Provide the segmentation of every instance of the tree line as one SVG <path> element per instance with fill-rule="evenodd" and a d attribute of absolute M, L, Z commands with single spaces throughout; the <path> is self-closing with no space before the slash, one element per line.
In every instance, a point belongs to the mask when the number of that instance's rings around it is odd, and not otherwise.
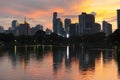
<path fill-rule="evenodd" d="M 43 31 L 40 30 L 36 32 L 35 35 L 31 36 L 30 35 L 26 36 L 25 35 L 15 36 L 11 34 L 6 34 L 0 33 L 0 44 L 9 45 L 26 45 L 24 44 L 32 45 L 36 44 L 45 45 L 66 45 L 70 44 L 68 45 L 77 44 L 75 45 L 83 43 L 88 44 L 103 44 L 107 42 L 108 43 L 118 43 L 120 40 L 120 30 L 118 30 L 109 36 L 107 37 L 106 38 L 105 33 L 101 32 L 100 32 L 93 34 L 89 34 L 82 36 L 78 37 L 80 36 L 72 36 L 68 38 L 60 36 L 55 33 L 54 32 L 49 35 L 45 35 L 47 34 Z"/>

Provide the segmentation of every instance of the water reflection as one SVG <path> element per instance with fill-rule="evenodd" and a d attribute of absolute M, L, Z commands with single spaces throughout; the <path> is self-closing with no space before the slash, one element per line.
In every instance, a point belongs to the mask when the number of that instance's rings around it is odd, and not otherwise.
<path fill-rule="evenodd" d="M 61 66 L 62 68 L 63 56 L 65 52 L 65 48 L 63 47 L 53 47 L 53 68 L 54 72 L 58 73 L 57 72 L 59 68 L 60 70 Z"/>
<path fill-rule="evenodd" d="M 110 62 L 112 59 L 113 55 L 111 50 L 104 50 L 103 53 L 103 59 L 105 65 L 106 62 Z"/>
<path fill-rule="evenodd" d="M 46 80 L 79 80 L 77 79 L 86 80 L 120 80 L 118 79 L 120 78 L 115 76 L 120 75 L 120 51 L 119 49 L 115 50 L 111 49 L 91 49 L 82 47 L 68 46 L 64 47 L 46 46 L 45 45 L 41 46 L 36 45 L 32 46 L 27 46 L 15 46 L 11 48 L 0 48 L 0 65 L 4 66 L 1 69 L 0 67 L 0 71 L 6 67 L 7 69 L 9 71 L 4 71 L 3 73 L 6 74 L 6 73 L 10 75 L 11 76 L 10 73 L 14 73 L 12 72 L 7 72 L 13 70 L 17 71 L 20 70 L 24 72 L 25 73 L 16 72 L 17 76 L 15 76 L 13 77 L 20 78 L 23 73 L 25 78 L 25 80 L 39 79 Z M 3 80 L 10 80 L 7 78 L 2 77 L 2 74 L 0 73 L 0 78 L 1 76 Z M 13 78 L 11 77 L 11 80 L 13 80 Z M 112 71 L 113 72 L 115 73 L 113 75 Z M 5 66 L 8 65 L 9 63 L 9 66 Z M 103 77 L 100 76 L 105 76 Z"/>
<path fill-rule="evenodd" d="M 115 46 L 115 50 L 116 48 L 115 53 L 116 56 L 115 57 L 117 63 L 118 71 L 118 75 L 120 79 L 120 48 L 117 46 Z"/>
<path fill-rule="evenodd" d="M 68 46 L 67 45 L 66 49 L 65 62 L 65 66 L 67 69 L 71 68 L 71 62 L 70 51 L 70 47 Z"/>

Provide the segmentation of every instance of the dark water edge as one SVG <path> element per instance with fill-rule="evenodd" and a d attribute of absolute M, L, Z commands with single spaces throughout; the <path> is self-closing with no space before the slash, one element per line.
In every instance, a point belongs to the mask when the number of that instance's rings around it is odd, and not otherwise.
<path fill-rule="evenodd" d="M 120 52 L 118 48 L 117 50 L 117 46 L 103 45 L 82 44 L 81 44 L 77 45 L 68 45 L 70 46 L 64 45 L 17 45 L 1 46 L 0 49 L 0 66 L 1 64 L 0 70 L 3 73 L 0 73 L 0 80 L 2 79 L 3 80 L 120 80 Z M 2 77 L 3 74 L 6 74 L 6 77 Z"/>
<path fill-rule="evenodd" d="M 78 48 L 76 47 L 82 48 L 83 48 L 83 47 L 88 49 L 95 48 L 99 48 L 103 49 L 101 48 L 106 49 L 114 49 L 115 47 L 119 48 L 119 44 L 114 44 L 108 43 L 102 42 L 104 43 L 83 43 L 69 44 L 61 44 L 55 45 L 57 44 L 53 45 L 41 44 L 35 44 L 31 45 L 27 44 L 1 44 L 0 47 L 9 47 L 7 48 L 16 46 L 23 47 L 28 47 L 26 46 L 33 47 L 34 46 L 39 47 L 44 46 L 57 47 L 64 47 L 68 46 Z"/>

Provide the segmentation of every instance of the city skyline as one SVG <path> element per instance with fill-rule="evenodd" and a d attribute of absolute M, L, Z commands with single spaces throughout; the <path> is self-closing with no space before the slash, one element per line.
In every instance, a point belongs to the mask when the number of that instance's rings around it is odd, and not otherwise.
<path fill-rule="evenodd" d="M 63 1 L 58 0 L 54 1 L 48 0 L 42 1 L 44 0 L 20 0 L 22 1 L 16 0 L 10 0 L 12 1 L 8 3 L 9 0 L 3 0 L 5 1 L 0 1 L 0 8 L 1 12 L 0 17 L 0 25 L 4 26 L 5 29 L 12 26 L 11 25 L 12 20 L 18 20 L 18 22 L 22 22 L 23 21 L 25 16 L 27 17 L 27 21 L 30 23 L 31 27 L 33 27 L 37 24 L 42 24 L 46 30 L 46 28 L 48 28 L 52 29 L 52 13 L 56 11 L 57 12 L 59 13 L 59 17 L 61 17 L 62 21 L 63 22 L 65 18 L 70 18 L 72 21 L 72 23 L 77 22 L 78 22 L 78 15 L 82 13 L 83 12 L 90 13 L 94 14 L 96 18 L 96 22 L 101 23 L 102 23 L 103 20 L 105 20 L 113 25 L 113 32 L 117 27 L 117 17 L 116 10 L 119 9 L 120 6 L 119 5 L 120 1 L 118 0 L 106 0 L 103 4 L 103 0 L 75 0 Z"/>

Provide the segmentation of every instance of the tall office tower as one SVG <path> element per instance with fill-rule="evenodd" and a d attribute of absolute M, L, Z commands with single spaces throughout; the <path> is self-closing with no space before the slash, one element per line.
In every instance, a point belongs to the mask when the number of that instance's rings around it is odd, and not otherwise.
<path fill-rule="evenodd" d="M 105 21 L 102 22 L 103 32 L 105 32 L 106 36 L 109 36 L 112 32 L 112 24 L 109 23 Z"/>
<path fill-rule="evenodd" d="M 118 9 L 117 12 L 117 29 L 120 29 L 120 9 Z"/>
<path fill-rule="evenodd" d="M 62 35 L 64 30 L 63 27 L 63 26 L 62 22 L 60 18 L 57 18 L 57 26 L 56 31 L 58 32 L 55 32 L 59 35 Z"/>
<path fill-rule="evenodd" d="M 77 37 L 78 35 L 79 37 L 79 24 L 77 23 L 75 23 L 76 29 L 76 33 L 75 31 Z"/>
<path fill-rule="evenodd" d="M 82 35 L 89 34 L 93 33 L 93 28 L 95 23 L 95 19 L 94 15 L 90 14 L 86 14 L 84 11 L 80 16 L 79 14 L 79 35 Z"/>
<path fill-rule="evenodd" d="M 99 23 L 95 23 L 94 30 L 93 28 L 94 32 L 95 33 L 102 31 L 101 30 L 101 25 Z"/>
<path fill-rule="evenodd" d="M 0 26 L 0 33 L 4 33 L 4 29 L 3 26 Z"/>
<path fill-rule="evenodd" d="M 71 20 L 66 18 L 64 21 L 65 28 L 66 34 L 70 35 L 69 34 L 69 30 L 71 22 Z"/>
<path fill-rule="evenodd" d="M 13 20 L 12 23 L 12 28 L 15 29 L 18 25 L 18 24 L 17 20 Z"/>
<path fill-rule="evenodd" d="M 54 12 L 53 15 L 53 32 L 57 33 L 57 12 Z"/>
<path fill-rule="evenodd" d="M 20 24 L 17 29 L 18 33 L 17 31 L 17 35 L 27 35 L 25 36 L 30 35 L 30 24 L 26 22 L 26 18 L 24 22 L 25 23 Z"/>
<path fill-rule="evenodd" d="M 76 23 L 72 24 L 74 23 L 70 24 L 69 33 L 71 38 L 71 35 L 73 37 L 78 36 L 78 24 Z"/>
<path fill-rule="evenodd" d="M 18 36 L 15 34 L 17 34 L 17 30 L 18 24 L 17 20 L 13 20 L 11 24 L 11 27 L 9 28 L 9 32 L 13 34 L 14 36 Z"/>

